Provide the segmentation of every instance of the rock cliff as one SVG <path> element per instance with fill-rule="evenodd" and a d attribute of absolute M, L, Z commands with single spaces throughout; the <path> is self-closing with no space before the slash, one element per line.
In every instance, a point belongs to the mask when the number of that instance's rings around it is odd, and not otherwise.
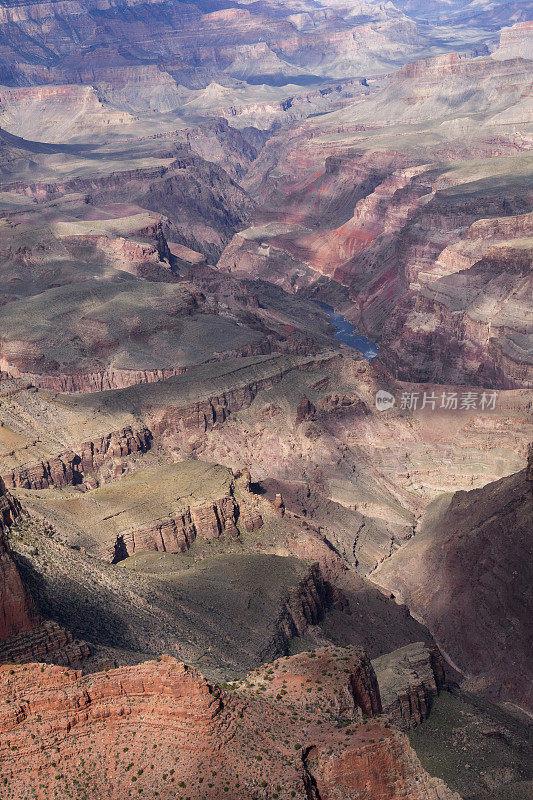
<path fill-rule="evenodd" d="M 415 643 L 372 660 L 372 665 L 376 673 L 383 705 L 383 710 L 391 719 L 396 726 L 403 730 L 414 728 L 429 716 L 432 702 L 443 686 L 445 681 L 444 660 L 437 648 L 430 648 L 422 643 Z"/>
<path fill-rule="evenodd" d="M 528 630 L 531 611 L 527 587 L 531 581 L 530 535 L 533 516 L 533 498 L 525 470 L 471 492 L 459 492 L 429 507 L 416 534 L 404 548 L 379 567 L 371 578 L 405 601 L 415 615 L 425 621 L 445 655 L 464 674 L 466 684 L 501 700 L 509 700 L 531 710 L 531 677 L 527 654 Z"/>
<path fill-rule="evenodd" d="M 23 582 L 14 560 L 7 538 L 7 528 L 21 519 L 20 504 L 6 491 L 4 483 L 0 480 L 0 663 L 21 663 L 41 659 L 69 665 L 77 665 L 85 660 L 90 654 L 90 649 L 85 642 L 76 641 L 71 633 L 52 621 L 43 620 L 35 607 L 31 596 Z"/>
<path fill-rule="evenodd" d="M 131 791 L 169 796 L 185 790 L 191 798 L 267 798 L 274 789 L 280 799 L 349 798 L 357 790 L 362 800 L 459 800 L 442 782 L 427 776 L 403 735 L 376 722 L 349 730 L 341 729 L 312 714 L 287 716 L 284 699 L 244 698 L 209 684 L 200 674 L 166 655 L 157 661 L 81 677 L 78 671 L 35 665 L 0 669 L 2 688 L 0 719 L 5 736 L 1 742 L 3 794 L 9 800 L 25 793 L 30 786 L 38 800 L 48 797 L 52 786 L 60 798 L 75 792 L 80 798 L 120 798 Z"/>
<path fill-rule="evenodd" d="M 129 427 L 109 434 L 97 440 L 82 443 L 76 452 L 68 451 L 46 461 L 24 467 L 4 474 L 5 485 L 11 488 L 43 489 L 52 486 L 61 487 L 81 484 L 87 474 L 91 474 L 107 462 L 111 463 L 134 453 L 143 453 L 150 449 L 153 435 L 146 427 L 136 432 Z"/>
<path fill-rule="evenodd" d="M 29 595 L 22 583 L 21 579 L 12 557 L 6 535 L 6 529 L 19 517 L 19 507 L 6 490 L 3 482 L 0 477 L 0 640 L 28 630 L 36 624 L 37 620 Z"/>
<path fill-rule="evenodd" d="M 260 692 L 261 696 L 274 698 L 281 694 L 285 702 L 312 712 L 319 716 L 342 717 L 361 722 L 362 716 L 373 717 L 381 714 L 382 706 L 376 674 L 365 653 L 361 648 L 351 647 L 346 648 L 322 647 L 314 650 L 271 662 L 249 674 L 244 684 L 239 684 L 239 690 Z"/>

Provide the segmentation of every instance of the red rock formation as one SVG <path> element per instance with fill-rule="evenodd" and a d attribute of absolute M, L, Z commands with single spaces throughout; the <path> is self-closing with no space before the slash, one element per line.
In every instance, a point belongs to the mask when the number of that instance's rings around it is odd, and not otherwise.
<path fill-rule="evenodd" d="M 6 534 L 7 527 L 19 520 L 21 511 L 20 506 L 6 490 L 3 482 L 0 477 L 0 663 L 21 663 L 37 659 L 50 659 L 57 663 L 77 665 L 89 656 L 91 650 L 85 642 L 75 641 L 70 633 L 53 622 L 43 620 L 35 610 L 31 596 L 24 585 L 13 559 Z"/>
<path fill-rule="evenodd" d="M 249 532 L 252 532 L 262 527 L 263 523 L 263 519 L 260 513 L 252 507 L 246 505 L 240 507 L 239 519 L 245 530 Z"/>
<path fill-rule="evenodd" d="M 199 673 L 165 655 L 158 660 L 81 677 L 80 672 L 39 665 L 0 669 L 0 726 L 5 735 L 0 744 L 2 793 L 7 800 L 24 795 L 30 786 L 37 800 L 48 800 L 51 788 L 62 798 L 74 792 L 92 800 L 121 800 L 131 792 L 171 798 L 186 791 L 191 800 L 214 800 L 227 795 L 232 800 L 265 799 L 274 789 L 280 800 L 318 798 L 352 798 L 356 790 L 361 800 L 460 800 L 456 795 L 425 773 L 403 734 L 374 721 L 350 730 L 327 721 L 322 713 L 286 714 L 288 703 L 282 698 L 245 698 L 209 685 Z"/>
<path fill-rule="evenodd" d="M 30 597 L 23 584 L 11 554 L 5 531 L 8 525 L 12 524 L 18 516 L 19 511 L 16 503 L 6 491 L 4 483 L 0 477 L 0 640 L 28 630 L 37 624 L 37 618 L 33 609 Z"/>
<path fill-rule="evenodd" d="M 419 763 L 414 751 L 404 745 L 406 740 L 397 732 L 387 737 L 380 737 L 361 747 L 349 745 L 342 751 L 332 752 L 311 748 L 306 752 L 305 765 L 309 778 L 310 797 L 322 800 L 350 800 L 356 796 L 366 800 L 411 800 L 425 798 L 429 800 L 460 800 L 459 796 L 449 791 L 443 782 L 430 777 L 417 769 Z M 376 729 L 375 734 L 379 735 L 380 731 Z"/>
<path fill-rule="evenodd" d="M 354 305 L 349 320 L 376 337 L 383 333 L 380 356 L 397 375 L 406 380 L 491 385 L 503 388 L 530 387 L 532 378 L 527 338 L 529 317 L 527 301 L 531 288 L 524 218 L 531 209 L 531 193 L 512 178 L 499 178 L 498 155 L 515 156 L 517 168 L 528 145 L 521 131 L 526 122 L 527 68 L 525 60 L 505 56 L 505 48 L 489 57 L 473 58 L 450 53 L 408 64 L 388 79 L 378 91 L 338 112 L 307 121 L 288 136 L 280 133 L 271 138 L 247 175 L 247 186 L 259 195 L 263 204 L 253 231 L 238 233 L 219 259 L 220 268 L 251 273 L 293 291 L 324 285 L 319 275 L 325 275 L 347 287 Z M 501 261 L 497 270 L 487 264 L 476 273 L 461 274 L 486 254 L 490 242 L 499 246 L 491 258 Z M 456 172 L 457 161 L 483 163 L 484 185 L 478 185 L 475 171 Z M 477 234 L 482 243 L 478 257 L 469 262 L 470 251 L 461 244 Z M 515 38 L 523 49 L 531 28 L 521 26 Z M 449 165 L 445 174 L 432 168 L 436 162 Z M 406 136 L 396 137 L 398 123 L 404 125 Z M 365 137 L 357 136 L 357 124 L 367 128 Z M 480 129 L 472 121 L 475 108 L 480 117 Z M 449 126 L 442 121 L 453 114 L 458 118 Z M 444 137 L 435 143 L 435 130 L 440 130 Z"/>
<path fill-rule="evenodd" d="M 46 620 L 28 630 L 8 637 L 0 643 L 0 664 L 23 663 L 38 661 L 50 661 L 55 664 L 70 666 L 77 666 L 88 658 L 91 654 L 91 650 L 88 644 L 83 641 L 75 640 L 71 633 L 53 621 Z M 37 617 L 33 614 L 34 625 Z"/>
<path fill-rule="evenodd" d="M 245 688 L 260 691 L 263 697 L 275 697 L 281 694 L 286 702 L 324 716 L 345 717 L 360 721 L 362 715 L 372 717 L 380 714 L 382 710 L 379 687 L 375 672 L 364 651 L 357 647 L 337 648 L 328 646 L 275 661 L 256 670 L 247 676 Z"/>

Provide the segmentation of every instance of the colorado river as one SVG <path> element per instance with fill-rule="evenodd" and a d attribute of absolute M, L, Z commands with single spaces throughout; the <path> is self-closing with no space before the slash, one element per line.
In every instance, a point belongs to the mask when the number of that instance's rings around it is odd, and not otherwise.
<path fill-rule="evenodd" d="M 363 354 L 363 355 L 369 362 L 379 353 L 379 347 L 364 336 L 356 332 L 354 326 L 341 314 L 334 311 L 333 307 L 323 302 L 317 301 L 318 305 L 327 312 L 330 317 L 332 323 L 336 329 L 335 338 L 347 345 L 356 349 Z"/>

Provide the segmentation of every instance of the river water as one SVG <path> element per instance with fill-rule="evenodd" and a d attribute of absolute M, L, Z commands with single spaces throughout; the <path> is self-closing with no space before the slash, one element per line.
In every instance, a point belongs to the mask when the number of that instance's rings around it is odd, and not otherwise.
<path fill-rule="evenodd" d="M 328 313 L 332 323 L 336 329 L 335 338 L 347 345 L 356 349 L 369 361 L 379 354 L 379 347 L 364 336 L 356 332 L 354 326 L 341 314 L 334 311 L 333 307 L 317 300 L 317 304 Z"/>

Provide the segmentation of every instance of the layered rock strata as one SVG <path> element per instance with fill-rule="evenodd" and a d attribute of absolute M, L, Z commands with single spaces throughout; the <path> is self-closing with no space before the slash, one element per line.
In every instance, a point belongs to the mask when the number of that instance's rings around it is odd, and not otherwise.
<path fill-rule="evenodd" d="M 68 451 L 46 461 L 4 474 L 4 483 L 10 488 L 44 489 L 53 486 L 59 487 L 82 484 L 86 475 L 92 473 L 106 463 L 136 453 L 143 453 L 150 449 L 152 441 L 152 434 L 146 427 L 135 432 L 130 426 L 121 430 L 113 432 L 97 440 L 81 443 L 77 453 Z"/>
<path fill-rule="evenodd" d="M 261 652 L 261 661 L 267 661 L 280 653 L 288 653 L 291 639 L 303 636 L 310 626 L 316 625 L 323 619 L 325 612 L 333 608 L 346 608 L 346 600 L 338 589 L 325 579 L 323 571 L 318 563 L 314 563 L 310 567 L 308 572 L 295 588 L 291 589 L 283 601 L 281 610 L 275 622 L 276 633 Z"/>
<path fill-rule="evenodd" d="M 431 649 L 423 643 L 415 643 L 372 660 L 372 665 L 376 673 L 384 711 L 398 728 L 407 730 L 415 727 L 426 719 L 430 712 L 432 702 L 445 683 L 444 661 L 437 648 Z"/>
<path fill-rule="evenodd" d="M 0 478 L 0 663 L 21 663 L 39 659 L 50 659 L 57 663 L 76 665 L 85 660 L 90 654 L 90 649 L 85 642 L 75 641 L 73 636 L 66 630 L 54 622 L 43 620 L 36 610 L 32 599 L 19 574 L 7 537 L 7 528 L 20 520 L 21 512 L 20 505 L 10 496 Z"/>
<path fill-rule="evenodd" d="M 241 691 L 259 691 L 263 697 L 284 697 L 284 702 L 324 716 L 345 717 L 360 721 L 362 716 L 373 717 L 382 713 L 382 703 L 376 674 L 364 650 L 355 647 L 339 648 L 328 646 L 292 656 L 288 659 L 278 659 L 256 670 L 248 675 L 245 683 L 237 685 Z"/>
<path fill-rule="evenodd" d="M 132 791 L 170 796 L 185 789 L 192 798 L 267 798 L 273 787 L 281 800 L 318 798 L 348 800 L 357 790 L 362 800 L 460 800 L 444 784 L 425 773 L 403 734 L 376 721 L 349 729 L 336 727 L 319 713 L 287 715 L 283 698 L 246 698 L 210 685 L 199 673 L 167 656 L 155 661 L 81 677 L 80 673 L 62 668 L 34 665 L 0 669 L 2 696 L 0 711 L 3 795 L 10 800 L 31 788 L 38 800 L 49 798 L 51 789 L 64 798 L 74 791 L 82 798 L 117 800 Z"/>
<path fill-rule="evenodd" d="M 0 664 L 14 663 L 18 664 L 39 661 L 45 662 L 49 661 L 55 664 L 76 667 L 88 659 L 91 654 L 91 648 L 86 642 L 75 639 L 71 632 L 52 621 L 46 620 L 27 631 L 13 635 L 0 642 Z"/>
<path fill-rule="evenodd" d="M 175 553 L 186 552 L 197 537 L 210 541 L 219 538 L 224 534 L 239 536 L 237 522 L 242 522 L 246 530 L 250 532 L 262 526 L 263 521 L 259 512 L 238 504 L 232 494 L 228 495 L 203 506 L 187 507 L 181 515 L 157 523 L 151 527 L 132 530 L 118 536 L 113 548 L 113 562 L 118 561 L 140 551 L 157 551 Z"/>

